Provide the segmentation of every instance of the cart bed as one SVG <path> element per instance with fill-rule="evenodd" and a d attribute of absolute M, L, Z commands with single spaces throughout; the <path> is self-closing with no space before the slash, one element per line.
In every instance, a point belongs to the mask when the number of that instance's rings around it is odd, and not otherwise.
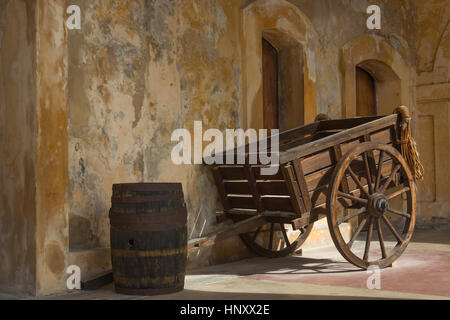
<path fill-rule="evenodd" d="M 299 127 L 279 134 L 280 168 L 276 174 L 269 176 L 260 174 L 261 164 L 227 165 L 215 165 L 213 169 L 214 175 L 225 212 L 230 215 L 246 217 L 258 214 L 277 217 L 286 222 L 296 219 L 299 225 L 306 225 L 317 220 L 320 214 L 325 214 L 324 209 L 330 177 L 337 162 L 345 153 L 363 142 L 375 142 L 391 145 L 396 141 L 397 134 L 396 127 L 398 114 L 388 116 L 374 117 L 365 117 L 337 120 L 326 120 Z M 392 161 L 385 161 L 381 172 L 389 172 L 392 168 Z M 357 187 L 352 179 L 348 179 L 346 188 L 356 191 Z M 363 165 L 361 160 L 361 169 L 354 172 L 364 181 Z M 378 154 L 373 154 L 373 159 L 378 162 Z M 248 144 L 245 149 L 248 153 Z M 234 217 L 235 221 L 240 219 Z"/>

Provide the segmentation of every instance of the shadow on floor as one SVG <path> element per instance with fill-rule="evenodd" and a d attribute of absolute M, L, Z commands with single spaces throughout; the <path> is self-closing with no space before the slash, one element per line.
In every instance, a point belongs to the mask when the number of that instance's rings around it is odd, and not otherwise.
<path fill-rule="evenodd" d="M 235 262 L 198 269 L 191 270 L 187 271 L 189 275 L 200 275 L 217 274 L 243 276 L 272 273 L 281 274 L 306 274 L 339 273 L 348 273 L 362 271 L 347 262 L 342 262 L 330 259 L 312 258 L 297 256 L 290 256 L 286 257 L 273 259 L 260 257 L 248 259 L 244 261 Z"/>
<path fill-rule="evenodd" d="M 51 296 L 39 298 L 43 300 L 52 300 L 56 299 L 61 300 L 371 300 L 376 299 L 383 300 L 388 298 L 376 297 L 353 296 L 347 295 L 325 295 L 303 294 L 289 294 L 267 293 L 239 292 L 225 292 L 207 291 L 187 289 L 177 293 L 165 295 L 151 296 L 136 296 L 116 294 L 112 285 L 109 285 L 95 291 L 85 291 L 59 296 Z"/>

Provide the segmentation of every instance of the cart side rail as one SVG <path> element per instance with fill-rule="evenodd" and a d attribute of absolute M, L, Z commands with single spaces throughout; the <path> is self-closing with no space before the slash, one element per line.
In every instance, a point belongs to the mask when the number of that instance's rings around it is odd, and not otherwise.
<path fill-rule="evenodd" d="M 374 132 L 387 128 L 396 126 L 398 114 L 394 114 L 379 118 L 375 116 L 376 120 L 362 123 L 361 118 L 320 121 L 320 130 L 335 129 L 341 129 L 341 131 L 321 139 L 297 146 L 280 154 L 280 163 L 285 163 L 332 147 L 336 145 L 340 144 L 372 134 Z M 352 127 L 352 123 L 357 126 Z"/>

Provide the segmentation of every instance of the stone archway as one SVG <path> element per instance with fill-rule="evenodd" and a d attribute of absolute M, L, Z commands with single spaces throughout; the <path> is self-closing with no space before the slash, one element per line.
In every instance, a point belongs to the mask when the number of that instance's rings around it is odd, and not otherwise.
<path fill-rule="evenodd" d="M 312 122 L 316 114 L 316 74 L 315 55 L 317 51 L 317 35 L 311 23 L 297 7 L 284 0 L 255 0 L 242 9 L 241 37 L 243 52 L 242 71 L 243 94 L 241 114 L 242 121 L 241 125 L 245 128 L 253 128 L 258 129 L 263 128 L 262 110 L 263 106 L 262 79 L 262 37 L 266 38 L 281 52 L 285 53 L 288 60 L 294 61 L 292 68 L 287 68 L 285 76 L 288 79 L 295 79 L 302 72 L 303 84 L 302 97 L 291 95 L 284 97 L 288 101 L 303 99 L 298 105 L 288 103 L 291 109 L 283 111 L 294 115 L 292 120 L 286 126 L 290 127 Z M 296 90 L 287 90 L 292 93 Z"/>
<path fill-rule="evenodd" d="M 398 105 L 407 105 L 412 111 L 414 108 L 414 102 L 410 82 L 411 69 L 404 61 L 402 57 L 395 48 L 388 43 L 384 38 L 372 35 L 366 35 L 351 41 L 342 47 L 342 59 L 341 61 L 344 73 L 344 79 L 342 111 L 342 117 L 347 118 L 356 116 L 356 67 L 361 67 L 372 75 L 376 81 L 377 87 L 377 98 L 379 105 L 378 114 L 390 114 Z"/>
<path fill-rule="evenodd" d="M 342 47 L 341 64 L 344 74 L 344 85 L 342 88 L 342 95 L 343 99 L 342 108 L 342 118 L 349 118 L 357 116 L 357 87 L 356 68 L 358 67 L 369 73 L 375 81 L 375 90 L 377 109 L 377 115 L 392 114 L 395 108 L 401 105 L 407 105 L 413 113 L 414 109 L 414 99 L 413 88 L 410 83 L 411 75 L 414 69 L 407 65 L 398 51 L 388 42 L 384 38 L 374 35 L 365 35 L 349 42 Z M 401 199 L 395 199 L 399 201 L 391 202 L 391 206 L 399 209 L 407 204 Z"/>

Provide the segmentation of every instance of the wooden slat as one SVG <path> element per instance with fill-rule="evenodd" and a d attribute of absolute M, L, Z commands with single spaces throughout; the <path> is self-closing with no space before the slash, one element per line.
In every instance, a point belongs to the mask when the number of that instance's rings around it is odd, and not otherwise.
<path fill-rule="evenodd" d="M 280 157 L 281 163 L 287 163 L 286 157 L 292 157 L 288 154 L 297 153 L 298 149 L 305 150 L 305 154 L 299 156 L 304 157 L 316 152 L 310 148 L 301 148 L 302 146 L 314 144 L 314 142 L 331 141 L 323 139 L 339 139 L 334 142 L 344 143 L 348 141 L 370 133 L 372 142 L 386 143 L 395 141 L 395 127 L 396 115 L 390 115 L 392 116 L 361 118 L 320 121 L 325 128 L 320 128 L 318 122 L 283 132 L 279 136 L 279 142 L 280 150 L 286 150 L 281 152 Z M 328 132 L 334 133 L 329 136 L 319 137 L 322 132 Z M 246 152 L 250 151 L 248 143 L 245 147 Z M 343 146 L 343 154 L 347 151 Z M 258 142 L 253 142 L 256 148 Z M 267 146 L 271 146 L 270 140 Z M 321 133 L 316 130 L 322 129 Z M 370 119 L 375 120 L 368 123 Z M 348 126 L 353 123 L 353 127 Z M 333 143 L 328 146 L 332 147 Z M 225 154 L 222 156 L 225 158 Z M 326 129 L 328 127 L 331 129 Z"/>
<path fill-rule="evenodd" d="M 284 198 L 280 197 L 263 197 L 262 199 L 265 210 L 278 211 L 295 212 L 292 207 L 290 198 L 288 197 Z"/>
<path fill-rule="evenodd" d="M 227 196 L 230 207 L 231 208 L 253 209 L 257 210 L 254 204 L 253 199 L 251 196 L 247 197 L 229 196 Z"/>
<path fill-rule="evenodd" d="M 324 120 L 320 122 L 320 126 L 318 130 L 318 131 L 327 130 L 335 130 L 339 129 L 342 130 L 349 129 L 368 123 L 373 121 L 385 118 L 387 116 L 372 116 L 368 117 L 357 117 L 345 119 L 328 120 Z"/>
<path fill-rule="evenodd" d="M 328 184 L 330 180 L 331 175 L 334 169 L 334 167 L 329 167 L 308 175 L 306 175 L 305 180 L 307 185 L 307 189 L 308 191 L 312 191 L 321 187 Z"/>
<path fill-rule="evenodd" d="M 251 191 L 249 185 L 247 181 L 225 181 L 224 184 L 226 194 L 240 194 L 251 195 Z"/>
<path fill-rule="evenodd" d="M 255 208 L 260 212 L 264 211 L 264 210 L 259 191 L 258 192 L 256 181 L 251 166 L 247 165 L 244 168 L 244 169 L 248 183 L 251 193 Z"/>
<path fill-rule="evenodd" d="M 336 161 L 336 165 L 339 162 L 343 155 L 342 152 L 341 145 L 339 144 L 333 147 L 335 157 Z M 347 194 L 349 191 L 349 187 L 346 179 L 344 179 L 341 184 L 342 191 L 346 192 Z"/>
<path fill-rule="evenodd" d="M 329 167 L 333 165 L 333 163 L 331 155 L 331 149 L 326 149 L 328 150 L 324 150 L 319 153 L 303 158 L 301 162 L 303 171 L 305 175 L 318 171 L 324 168 Z"/>
<path fill-rule="evenodd" d="M 394 115 L 386 116 L 376 120 L 354 127 L 331 136 L 296 147 L 280 154 L 280 163 L 286 163 L 295 159 L 301 157 L 327 149 L 333 146 L 364 135 L 390 126 L 396 125 L 397 116 L 395 113 Z M 337 128 L 321 128 L 326 130 L 331 129 L 335 129 Z M 334 122 L 339 120 L 330 120 Z"/>
<path fill-rule="evenodd" d="M 336 166 L 338 164 L 342 157 L 343 156 L 342 153 L 341 145 L 340 144 L 333 146 L 333 148 L 335 159 Z M 342 191 L 347 193 L 349 192 L 349 188 L 348 184 L 347 179 L 343 179 L 341 183 L 340 187 Z M 352 204 L 346 199 L 341 198 L 339 201 L 345 206 L 343 207 L 348 207 Z"/>
<path fill-rule="evenodd" d="M 288 224 L 298 217 L 298 215 L 292 212 L 274 211 L 265 211 L 259 214 L 255 211 L 246 210 L 238 209 L 230 209 L 226 214 L 228 218 L 234 221 L 241 221 L 253 216 L 260 215 L 264 216 L 269 223 L 283 223 Z"/>
<path fill-rule="evenodd" d="M 216 167 L 220 173 L 221 178 L 224 180 L 246 180 L 245 178 L 245 174 L 243 170 L 243 166 L 226 166 L 220 165 Z"/>
<path fill-rule="evenodd" d="M 230 205 L 226 196 L 226 193 L 225 188 L 223 182 L 223 178 L 222 178 L 220 170 L 216 167 L 213 167 L 213 174 L 219 194 L 221 198 L 224 209 L 229 209 L 230 207 Z"/>
<path fill-rule="evenodd" d="M 283 144 L 280 144 L 279 150 L 281 151 L 285 151 L 300 145 L 305 144 L 322 138 L 326 135 L 322 134 L 315 134 L 304 137 L 300 139 L 296 139 L 290 140 L 290 141 Z"/>
<path fill-rule="evenodd" d="M 293 170 L 291 164 L 284 166 L 283 165 L 282 170 L 285 179 L 287 188 L 289 192 L 291 204 L 294 209 L 295 212 L 300 216 L 304 213 L 304 209 L 301 200 L 300 194 L 297 183 L 294 178 L 294 175 Z"/>
<path fill-rule="evenodd" d="M 281 170 L 279 170 L 273 175 L 262 175 L 261 172 L 261 167 L 259 166 L 252 166 L 254 174 L 256 180 L 284 180 L 283 174 L 282 174 Z"/>
<path fill-rule="evenodd" d="M 302 166 L 301 159 L 297 159 L 293 161 L 294 165 L 295 175 L 296 173 L 298 183 L 305 208 L 306 212 L 310 214 L 312 207 L 312 203 L 309 195 L 304 173 Z"/>
<path fill-rule="evenodd" d="M 302 160 L 302 164 L 305 175 L 318 171 L 322 170 L 328 167 L 336 165 L 333 158 L 335 157 L 333 147 L 331 148 L 312 155 L 306 157 Z M 389 129 L 386 129 L 371 135 L 370 139 L 374 142 L 386 143 L 387 144 L 391 143 L 390 140 L 390 133 Z M 348 141 L 342 144 L 341 145 L 341 154 L 343 155 L 358 146 L 361 142 L 356 138 L 351 141 Z"/>
<path fill-rule="evenodd" d="M 392 139 L 391 128 L 393 127 L 370 134 L 370 140 L 371 142 L 375 142 L 387 144 L 391 144 L 395 141 Z"/>
<path fill-rule="evenodd" d="M 279 134 L 279 138 L 280 144 L 285 142 L 286 141 L 294 139 L 298 139 L 298 137 L 301 137 L 309 134 L 313 134 L 318 130 L 319 126 L 319 122 L 315 122 L 304 126 L 285 131 Z"/>
<path fill-rule="evenodd" d="M 257 182 L 257 186 L 259 191 L 260 191 L 261 195 L 289 195 L 289 192 L 286 185 L 285 181 L 269 181 L 265 182 Z"/>
<path fill-rule="evenodd" d="M 371 192 L 373 192 L 373 190 L 375 178 L 374 174 L 376 173 L 376 167 L 375 158 L 373 150 L 369 150 L 367 154 L 367 159 L 364 159 L 364 161 L 367 161 L 367 166 L 366 170 L 368 170 L 369 174 L 370 188 Z M 371 136 L 372 135 L 366 134 L 363 138 L 364 142 L 370 142 L 372 141 Z"/>
<path fill-rule="evenodd" d="M 272 143 L 272 139 L 275 137 L 278 137 L 279 143 L 280 146 L 293 140 L 297 140 L 309 135 L 316 133 L 316 132 L 319 127 L 319 122 L 310 123 L 310 124 L 284 131 L 277 135 L 274 135 L 267 138 L 267 146 L 269 147 L 269 151 Z M 256 151 L 259 141 L 255 141 L 257 142 L 248 143 L 244 146 L 247 153 L 253 147 Z M 224 151 L 217 154 L 218 157 L 222 156 L 225 160 L 227 151 Z M 235 155 L 238 148 L 237 148 L 236 146 L 233 151 Z M 264 149 L 260 151 L 265 151 Z"/>

